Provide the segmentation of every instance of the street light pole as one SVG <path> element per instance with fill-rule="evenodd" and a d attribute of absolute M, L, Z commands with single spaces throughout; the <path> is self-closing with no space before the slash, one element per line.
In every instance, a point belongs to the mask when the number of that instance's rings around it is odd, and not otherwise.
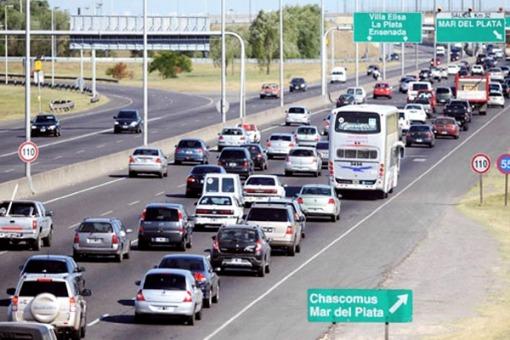
<path fill-rule="evenodd" d="M 355 44 L 355 79 L 356 87 L 360 86 L 359 85 L 359 44 L 357 41 Z M 359 11 L 358 10 L 358 1 L 360 0 L 355 0 L 355 12 Z"/>
<path fill-rule="evenodd" d="M 417 71 L 419 67 L 418 55 L 419 57 L 418 47 L 418 43 L 416 43 L 415 46 L 415 67 Z M 420 0 L 415 0 L 415 9 L 417 13 L 419 10 L 418 5 L 418 1 Z M 424 33 L 419 33 L 422 34 Z"/>
<path fill-rule="evenodd" d="M 401 76 L 403 77 L 405 73 L 405 43 L 402 43 L 401 46 Z M 404 4 L 404 0 L 401 0 L 401 11 L 404 12 L 405 10 Z"/>
<path fill-rule="evenodd" d="M 226 63 L 226 55 L 225 32 L 225 0 L 221 0 L 221 91 L 220 108 L 222 119 L 222 123 L 226 123 L 226 111 L 225 113 L 226 105 Z"/>
<path fill-rule="evenodd" d="M 284 59 L 283 36 L 283 3 L 282 5 L 283 0 L 279 0 L 279 47 L 280 67 L 279 71 L 280 81 L 280 107 L 284 107 Z"/>
<path fill-rule="evenodd" d="M 148 70 L 147 33 L 147 28 L 148 24 L 147 19 L 147 0 L 143 0 L 143 111 L 144 117 L 143 140 L 143 145 L 146 146 L 148 145 Z"/>
<path fill-rule="evenodd" d="M 320 39 L 321 47 L 320 51 L 321 63 L 321 94 L 324 98 L 326 95 L 326 63 L 325 50 L 324 23 L 325 11 L 324 4 L 324 0 L 321 0 L 321 11 L 320 34 Z"/>
<path fill-rule="evenodd" d="M 25 125 L 26 141 L 31 141 L 31 79 L 30 44 L 31 37 L 30 36 L 30 22 L 31 18 L 30 11 L 30 0 L 26 0 L 25 33 Z M 31 166 L 29 161 L 25 165 L 25 174 L 30 184 L 31 182 Z"/>
<path fill-rule="evenodd" d="M 55 56 L 56 52 L 55 41 L 55 36 L 56 35 L 52 34 L 51 39 L 51 52 L 52 56 L 51 61 L 51 70 L 52 68 L 51 83 L 52 87 L 54 87 L 55 83 L 54 84 L 55 78 Z M 51 11 L 51 27 L 52 33 L 55 29 L 54 14 L 55 9 L 59 8 L 57 7 L 53 7 Z"/>
<path fill-rule="evenodd" d="M 382 75 L 384 80 L 386 80 L 386 43 L 383 43 L 382 48 L 383 46 L 383 75 Z M 387 11 L 386 10 L 386 0 L 383 0 L 382 7 L 383 5 L 383 12 Z"/>
<path fill-rule="evenodd" d="M 5 83 L 7 86 L 8 82 L 8 37 L 6 33 L 5 38 Z M 8 13 L 7 9 L 14 7 L 11 5 L 5 5 L 4 7 L 5 15 L 4 13 L 5 27 L 6 32 L 8 29 Z"/>

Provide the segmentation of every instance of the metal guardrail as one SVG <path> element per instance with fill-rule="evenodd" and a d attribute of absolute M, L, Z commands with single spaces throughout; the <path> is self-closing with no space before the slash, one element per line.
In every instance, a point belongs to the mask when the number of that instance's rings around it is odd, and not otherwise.
<path fill-rule="evenodd" d="M 52 100 L 49 105 L 49 108 L 51 112 L 55 112 L 62 111 L 66 112 L 70 111 L 74 109 L 75 105 L 74 101 L 70 100 Z"/>

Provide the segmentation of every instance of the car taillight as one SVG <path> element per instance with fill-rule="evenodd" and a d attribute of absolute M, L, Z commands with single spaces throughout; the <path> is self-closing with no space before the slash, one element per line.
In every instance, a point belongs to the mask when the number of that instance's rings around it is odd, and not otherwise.
<path fill-rule="evenodd" d="M 139 234 L 144 234 L 144 228 L 145 227 L 141 226 L 139 228 Z"/>
<path fill-rule="evenodd" d="M 139 290 L 136 296 L 136 301 L 145 301 L 145 300 L 142 290 Z"/>
<path fill-rule="evenodd" d="M 328 203 L 329 204 L 333 204 L 334 205 L 335 204 L 335 200 L 333 198 L 329 198 Z"/>
<path fill-rule="evenodd" d="M 292 235 L 293 233 L 293 228 L 292 226 L 288 226 L 286 230 L 286 235 Z"/>
<path fill-rule="evenodd" d="M 218 139 L 220 140 L 224 140 L 224 136 L 220 135 Z"/>
<path fill-rule="evenodd" d="M 140 216 L 140 220 L 143 221 L 145 220 L 146 213 L 146 209 L 144 209 L 141 214 Z"/>
<path fill-rule="evenodd" d="M 32 228 L 34 231 L 37 227 L 37 222 L 38 221 L 34 220 L 32 222 Z"/>
<path fill-rule="evenodd" d="M 196 281 L 198 282 L 202 282 L 206 281 L 206 277 L 201 273 L 200 272 L 197 272 L 193 273 L 193 275 Z"/>
<path fill-rule="evenodd" d="M 379 177 L 383 177 L 384 175 L 384 165 L 385 164 L 381 163 L 379 169 Z"/>
<path fill-rule="evenodd" d="M 330 160 L 328 163 L 328 168 L 329 174 L 330 176 L 334 176 L 334 165 L 333 161 Z"/>
<path fill-rule="evenodd" d="M 269 140 L 266 144 L 266 147 L 271 147 L 271 143 Z"/>
<path fill-rule="evenodd" d="M 76 312 L 76 301 L 75 297 L 69 297 L 69 311 L 72 312 Z"/>
<path fill-rule="evenodd" d="M 195 178 L 190 176 L 187 178 L 187 183 L 192 183 L 196 182 Z"/>
<path fill-rule="evenodd" d="M 192 296 L 190 291 L 186 291 L 186 294 L 182 302 L 187 303 L 191 303 L 192 301 Z"/>
<path fill-rule="evenodd" d="M 54 281 L 50 278 L 44 277 L 40 277 L 42 278 L 38 278 L 37 281 L 37 282 L 41 282 L 46 283 Z"/>
<path fill-rule="evenodd" d="M 218 251 L 220 251 L 219 247 L 218 242 L 217 240 L 213 240 L 212 246 L 213 250 L 220 252 Z"/>
<path fill-rule="evenodd" d="M 75 244 L 79 244 L 80 242 L 80 238 L 78 233 L 75 233 L 74 239 L 73 243 Z"/>
<path fill-rule="evenodd" d="M 129 163 L 134 163 L 135 161 L 134 157 L 130 156 L 129 159 Z"/>
<path fill-rule="evenodd" d="M 245 137 L 240 137 L 240 140 L 245 140 Z"/>
<path fill-rule="evenodd" d="M 243 160 L 243 168 L 248 168 L 249 166 L 249 162 L 245 160 L 244 162 Z"/>
<path fill-rule="evenodd" d="M 256 255 L 260 255 L 262 248 L 262 244 L 260 240 L 257 240 L 256 242 L 255 253 Z"/>
<path fill-rule="evenodd" d="M 18 296 L 13 296 L 11 299 L 11 310 L 13 311 L 17 311 L 18 309 L 18 303 L 19 299 Z"/>
<path fill-rule="evenodd" d="M 299 204 L 303 204 L 304 202 L 303 198 L 302 197 L 298 197 L 297 199 L 297 203 Z"/>
<path fill-rule="evenodd" d="M 120 244 L 119 243 L 119 239 L 116 234 L 113 234 L 112 237 L 112 245 Z"/>
<path fill-rule="evenodd" d="M 296 145 L 293 143 L 289 143 L 289 147 L 293 147 Z"/>
<path fill-rule="evenodd" d="M 210 210 L 204 209 L 196 209 L 195 213 L 198 214 L 206 214 L 210 213 Z"/>
<path fill-rule="evenodd" d="M 159 157 L 155 159 L 155 163 L 161 163 L 162 162 L 160 158 Z"/>
<path fill-rule="evenodd" d="M 178 219 L 180 223 L 183 219 L 183 215 L 181 211 L 179 209 L 178 214 Z"/>

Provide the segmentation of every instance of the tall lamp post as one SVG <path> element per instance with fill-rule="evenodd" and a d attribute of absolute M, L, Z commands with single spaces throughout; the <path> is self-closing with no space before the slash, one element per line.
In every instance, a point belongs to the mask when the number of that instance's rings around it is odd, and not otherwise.
<path fill-rule="evenodd" d="M 8 37 L 6 33 L 5 38 L 5 83 L 7 86 L 8 82 Z M 4 24 L 6 32 L 8 29 L 8 13 L 7 9 L 9 8 L 13 8 L 13 5 L 5 5 L 4 8 L 4 17 L 5 22 Z"/>
<path fill-rule="evenodd" d="M 284 59 L 283 36 L 283 7 L 282 0 L 279 0 L 279 50 L 280 66 L 279 70 L 280 82 L 280 107 L 284 107 Z"/>
<path fill-rule="evenodd" d="M 30 44 L 31 37 L 30 36 L 30 22 L 31 18 L 30 11 L 30 0 L 26 0 L 25 19 L 25 125 L 26 141 L 31 141 L 31 121 L 30 123 L 31 115 L 31 79 Z M 31 187 L 31 166 L 29 161 L 25 165 L 25 174 Z"/>
<path fill-rule="evenodd" d="M 225 0 L 221 0 L 221 91 L 220 108 L 222 119 L 222 123 L 226 123 L 226 54 L 225 33 L 225 21 L 226 17 L 225 12 Z"/>
<path fill-rule="evenodd" d="M 144 146 L 148 145 L 148 66 L 147 37 L 147 28 L 148 24 L 147 19 L 147 0 L 143 0 L 143 109 L 144 119 L 143 138 L 143 142 Z"/>
<path fill-rule="evenodd" d="M 53 7 L 51 11 L 51 28 L 52 32 L 51 41 L 51 51 L 52 55 L 51 62 L 51 67 L 52 71 L 51 78 L 51 84 L 53 88 L 55 84 L 54 82 L 55 80 L 55 66 L 56 48 L 56 44 L 55 46 L 56 41 L 55 36 L 53 32 L 55 29 L 55 21 L 54 14 L 55 10 L 59 8 L 60 7 Z"/>
<path fill-rule="evenodd" d="M 326 65 L 325 50 L 325 46 L 324 39 L 325 41 L 324 32 L 324 21 L 325 15 L 324 0 L 321 0 L 321 10 L 320 33 L 320 40 L 321 46 L 320 50 L 321 64 L 321 75 L 322 79 L 321 80 L 322 84 L 321 89 L 321 94 L 324 98 L 326 95 L 326 84 L 327 86 L 326 77 Z"/>

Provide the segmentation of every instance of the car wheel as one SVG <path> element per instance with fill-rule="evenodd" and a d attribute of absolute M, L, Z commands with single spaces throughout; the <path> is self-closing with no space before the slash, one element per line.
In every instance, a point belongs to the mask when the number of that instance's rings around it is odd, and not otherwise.
<path fill-rule="evenodd" d="M 145 250 L 149 248 L 149 244 L 142 239 L 140 238 L 138 238 L 138 247 L 137 245 L 138 250 Z"/>
<path fill-rule="evenodd" d="M 290 256 L 295 256 L 296 251 L 296 247 L 297 246 L 293 245 L 287 248 L 287 255 Z"/>
<path fill-rule="evenodd" d="M 454 138 L 454 139 L 458 139 L 459 137 L 459 135 L 455 135 Z"/>
<path fill-rule="evenodd" d="M 132 178 L 135 177 L 136 177 L 136 173 L 133 171 L 129 171 L 128 177 Z"/>
<path fill-rule="evenodd" d="M 187 317 L 186 320 L 186 324 L 189 326 L 194 326 L 195 322 L 195 313 L 192 313 L 192 315 Z"/>
<path fill-rule="evenodd" d="M 188 242 L 186 243 L 186 247 L 187 249 L 191 249 L 192 247 L 192 237 L 190 236 L 188 236 Z"/>
<path fill-rule="evenodd" d="M 203 300 L 203 304 L 204 308 L 210 308 L 212 304 L 212 289 L 210 289 L 209 292 L 208 298 L 207 298 Z"/>
<path fill-rule="evenodd" d="M 84 324 L 80 329 L 80 338 L 85 338 L 86 336 L 86 321 L 85 319 Z"/>
<path fill-rule="evenodd" d="M 36 251 L 40 251 L 40 250 L 42 247 L 42 240 L 40 236 L 38 236 L 35 240 L 31 241 L 31 246 L 32 250 Z"/>
<path fill-rule="evenodd" d="M 180 244 L 179 242 L 178 249 L 178 250 L 183 251 L 187 250 L 186 249 L 186 241 L 184 238 L 181 242 Z"/>
<path fill-rule="evenodd" d="M 330 221 L 332 222 L 336 222 L 337 218 L 335 215 L 331 215 L 333 216 L 330 216 Z"/>
<path fill-rule="evenodd" d="M 265 277 L 265 268 L 266 266 L 265 261 L 257 270 L 257 276 L 260 277 Z"/>
<path fill-rule="evenodd" d="M 218 303 L 220 299 L 220 285 L 218 284 L 216 292 L 217 293 L 213 296 L 212 301 L 214 303 Z"/>
<path fill-rule="evenodd" d="M 273 155 L 269 154 L 268 153 L 268 158 L 269 160 L 273 159 Z"/>
<path fill-rule="evenodd" d="M 269 274 L 271 272 L 270 265 L 268 264 L 266 264 L 265 270 L 266 274 Z"/>
<path fill-rule="evenodd" d="M 406 142 L 405 145 L 406 147 L 410 147 L 411 145 L 411 143 Z"/>
<path fill-rule="evenodd" d="M 143 314 L 135 313 L 134 318 L 135 322 L 138 323 L 144 323 L 145 321 L 145 316 Z"/>
<path fill-rule="evenodd" d="M 301 252 L 301 248 L 300 243 L 296 245 L 296 253 L 300 253 Z"/>
<path fill-rule="evenodd" d="M 292 176 L 292 172 L 290 171 L 285 170 L 285 176 L 288 177 Z"/>
<path fill-rule="evenodd" d="M 49 233 L 47 237 L 43 238 L 43 245 L 46 247 L 51 247 L 52 237 L 53 230 L 53 226 L 51 226 L 50 229 Z"/>
<path fill-rule="evenodd" d="M 202 318 L 202 312 L 201 310 L 197 312 L 196 315 L 196 320 L 201 320 Z"/>
<path fill-rule="evenodd" d="M 73 254 L 72 256 L 75 261 L 78 262 L 81 260 L 82 256 L 82 255 L 79 254 L 74 251 L 73 250 Z"/>
<path fill-rule="evenodd" d="M 129 245 L 128 249 L 124 254 L 124 259 L 130 259 L 130 247 Z"/>
<path fill-rule="evenodd" d="M 466 131 L 470 130 L 469 129 L 469 128 L 468 124 L 464 124 L 463 126 L 463 130 Z"/>
<path fill-rule="evenodd" d="M 314 176 L 315 177 L 319 177 L 319 171 L 317 171 L 313 174 Z"/>
<path fill-rule="evenodd" d="M 73 340 L 77 340 L 81 339 L 80 332 L 81 334 L 80 329 L 76 330 L 72 330 L 71 335 L 71 339 Z"/>
<path fill-rule="evenodd" d="M 115 261 L 118 263 L 122 263 L 124 256 L 123 252 L 121 250 L 120 254 L 115 255 Z"/>
<path fill-rule="evenodd" d="M 174 165 L 180 165 L 181 163 L 182 162 L 178 160 L 174 160 Z"/>
<path fill-rule="evenodd" d="M 290 123 L 289 122 L 285 122 L 285 126 L 290 126 Z"/>

